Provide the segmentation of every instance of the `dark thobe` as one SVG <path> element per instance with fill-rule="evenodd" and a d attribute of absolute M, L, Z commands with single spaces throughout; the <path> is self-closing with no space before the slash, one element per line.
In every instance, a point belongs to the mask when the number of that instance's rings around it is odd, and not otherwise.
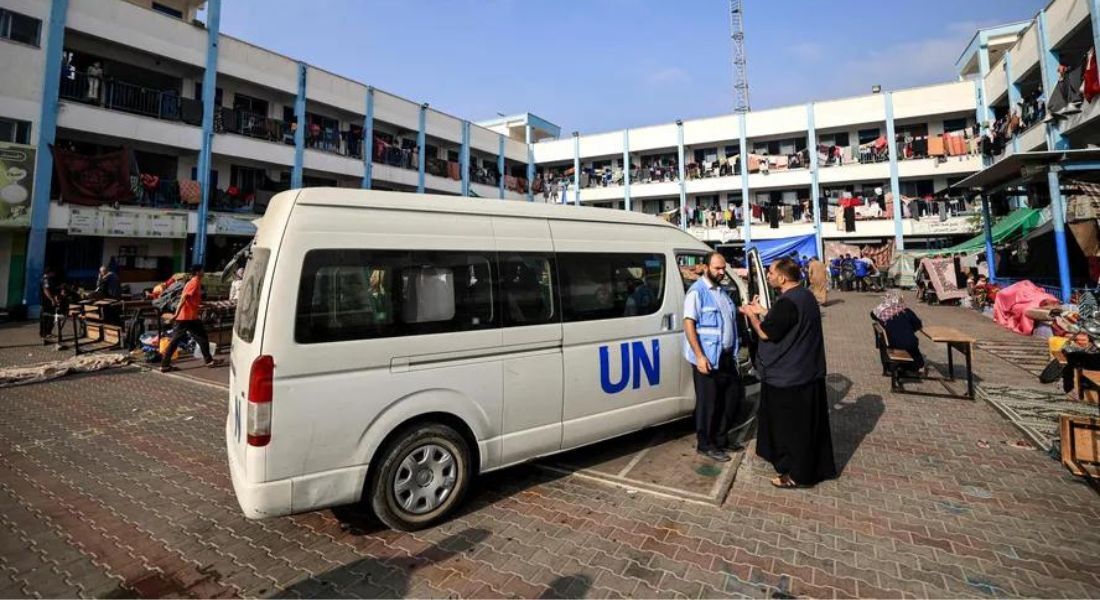
<path fill-rule="evenodd" d="M 761 323 L 761 328 L 769 339 L 759 342 L 757 364 L 761 379 L 761 400 L 758 417 L 757 454 L 772 464 L 778 473 L 789 476 L 798 484 L 811 485 L 836 476 L 829 416 L 829 406 L 825 381 L 826 373 L 825 353 L 820 312 L 816 299 L 808 289 L 798 285 L 781 295 Z"/>

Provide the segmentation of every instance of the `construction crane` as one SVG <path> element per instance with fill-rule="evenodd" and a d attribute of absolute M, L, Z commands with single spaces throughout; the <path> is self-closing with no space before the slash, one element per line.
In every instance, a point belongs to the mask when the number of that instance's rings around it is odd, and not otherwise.
<path fill-rule="evenodd" d="M 729 0 L 730 14 L 730 32 L 732 51 L 734 99 L 734 113 L 743 113 L 750 111 L 749 88 L 747 74 L 747 66 L 744 45 L 743 14 L 742 0 Z"/>

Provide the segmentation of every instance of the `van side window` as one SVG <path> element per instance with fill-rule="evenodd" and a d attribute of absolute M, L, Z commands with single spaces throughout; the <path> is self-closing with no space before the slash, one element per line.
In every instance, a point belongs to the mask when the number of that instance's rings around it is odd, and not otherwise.
<path fill-rule="evenodd" d="M 665 256 L 657 254 L 558 253 L 557 257 L 561 282 L 562 309 L 564 321 L 571 322 L 647 315 L 657 312 L 663 303 L 665 275 Z"/>
<path fill-rule="evenodd" d="M 688 254 L 676 254 L 678 269 L 684 286 L 685 292 L 701 277 L 705 269 L 704 260 L 706 254 L 699 254 L 692 253 Z"/>
<path fill-rule="evenodd" d="M 558 307 L 556 277 L 553 260 L 547 255 L 512 253 L 499 253 L 500 284 L 502 300 L 502 313 L 504 326 L 534 325 L 558 322 L 560 318 Z"/>
<path fill-rule="evenodd" d="M 299 288 L 294 339 L 302 344 L 468 331 L 500 326 L 494 308 L 494 274 L 492 254 L 440 251 L 312 250 L 306 254 Z"/>

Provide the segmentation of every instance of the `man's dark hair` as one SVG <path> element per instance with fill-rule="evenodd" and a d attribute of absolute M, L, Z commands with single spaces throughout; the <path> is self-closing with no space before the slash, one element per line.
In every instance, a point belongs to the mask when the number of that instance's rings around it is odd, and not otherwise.
<path fill-rule="evenodd" d="M 713 258 L 716 256 L 720 256 L 725 260 L 724 255 L 717 251 L 710 251 L 705 255 L 704 260 L 704 264 L 709 267 Z"/>
<path fill-rule="evenodd" d="M 801 271 L 799 265 L 794 261 L 788 258 L 782 258 L 773 263 L 773 266 L 778 273 L 783 275 L 789 280 L 793 282 L 798 282 L 801 278 Z"/>
<path fill-rule="evenodd" d="M 201 264 L 193 264 L 189 270 L 190 274 L 195 275 L 200 273 L 204 271 L 204 266 Z"/>

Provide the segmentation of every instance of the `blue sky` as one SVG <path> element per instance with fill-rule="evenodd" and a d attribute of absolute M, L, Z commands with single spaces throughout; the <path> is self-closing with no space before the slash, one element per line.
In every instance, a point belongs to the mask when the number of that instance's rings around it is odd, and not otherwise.
<path fill-rule="evenodd" d="M 589 133 L 727 113 L 733 104 L 727 0 L 311 0 L 224 0 L 222 11 L 223 32 L 351 78 L 474 121 L 527 110 L 560 125 L 563 130 Z M 866 93 L 874 83 L 893 89 L 951 80 L 955 76 L 953 64 L 978 27 L 1030 19 L 1046 0 L 745 0 L 746 50 L 753 110 Z"/>

